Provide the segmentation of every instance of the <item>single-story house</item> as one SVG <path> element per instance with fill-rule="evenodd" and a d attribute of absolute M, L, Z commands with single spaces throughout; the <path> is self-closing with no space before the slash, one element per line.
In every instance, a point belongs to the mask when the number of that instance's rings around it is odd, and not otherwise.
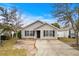
<path fill-rule="evenodd" d="M 68 27 L 69 28 L 60 28 L 60 29 L 52 25 L 50 25 L 47 23 L 45 23 L 41 21 L 38 20 L 26 26 L 21 30 L 21 34 L 22 38 L 28 38 L 41 39 L 56 39 L 60 37 L 64 37 L 68 38 L 71 37 L 75 37 L 75 35 L 73 29 Z"/>
<path fill-rule="evenodd" d="M 24 27 L 21 32 L 22 38 L 28 38 L 41 39 L 57 39 L 57 30 L 60 29 L 52 25 L 47 24 L 49 23 L 44 23 L 41 21 L 38 20 Z"/>

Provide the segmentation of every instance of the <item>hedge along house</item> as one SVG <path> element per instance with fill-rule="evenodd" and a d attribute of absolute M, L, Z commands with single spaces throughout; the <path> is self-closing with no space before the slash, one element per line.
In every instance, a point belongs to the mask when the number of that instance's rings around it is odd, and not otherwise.
<path fill-rule="evenodd" d="M 41 39 L 57 39 L 57 32 L 58 28 L 52 25 L 47 24 L 49 23 L 44 23 L 38 20 L 24 27 L 21 32 L 22 38 L 28 38 Z"/>

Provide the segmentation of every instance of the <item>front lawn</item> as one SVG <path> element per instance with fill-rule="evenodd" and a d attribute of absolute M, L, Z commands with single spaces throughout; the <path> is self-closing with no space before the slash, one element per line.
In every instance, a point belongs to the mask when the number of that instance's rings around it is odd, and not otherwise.
<path fill-rule="evenodd" d="M 64 42 L 69 43 L 72 42 L 70 43 L 75 42 L 76 42 L 76 39 L 72 38 L 62 38 L 58 39 Z"/>
<path fill-rule="evenodd" d="M 72 38 L 60 38 L 59 40 L 69 45 L 78 50 L 79 50 L 79 46 L 77 47 L 76 43 L 76 39 Z"/>
<path fill-rule="evenodd" d="M 13 47 L 16 43 L 16 39 L 9 39 L 11 40 L 6 40 L 3 42 L 3 46 L 0 46 L 0 56 L 23 56 L 27 55 L 27 51 L 24 49 L 17 49 Z"/>

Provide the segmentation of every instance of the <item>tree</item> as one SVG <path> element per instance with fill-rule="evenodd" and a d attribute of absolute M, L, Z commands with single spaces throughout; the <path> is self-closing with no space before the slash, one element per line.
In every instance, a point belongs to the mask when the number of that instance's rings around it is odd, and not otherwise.
<path fill-rule="evenodd" d="M 13 8 L 10 10 L 3 7 L 0 7 L 0 13 L 1 11 L 0 15 L 2 18 L 1 17 L 0 21 L 3 21 L 1 22 L 3 31 L 1 32 L 6 32 L 9 36 L 12 32 L 12 31 L 16 33 L 17 33 L 17 30 L 18 32 L 20 28 L 21 30 L 22 23 L 21 25 L 22 21 L 21 20 L 21 16 L 16 8 Z M 17 35 L 16 36 L 17 38 Z"/>
<path fill-rule="evenodd" d="M 12 22 L 14 32 L 16 36 L 17 39 L 18 37 L 18 33 L 21 29 L 23 24 L 22 23 L 21 14 L 17 13 L 17 9 L 16 8 L 12 10 L 11 15 L 11 19 L 15 20 Z"/>
<path fill-rule="evenodd" d="M 11 21 L 9 17 L 9 13 L 7 9 L 3 7 L 0 7 L 0 14 L 1 20 L 0 18 L 1 24 L 0 22 L 1 26 L 1 29 L 3 29 L 1 33 L 6 32 L 7 34 L 5 35 L 11 36 L 8 34 L 11 34 L 12 28 L 11 24 L 10 23 Z"/>
<path fill-rule="evenodd" d="M 21 20 L 21 16 L 18 12 L 17 9 L 13 8 L 9 10 L 8 8 L 0 7 L 0 34 L 3 33 L 5 34 L 3 35 L 6 35 L 8 39 L 12 36 L 12 32 L 13 32 L 17 33 L 21 28 L 22 25 L 21 22 L 22 24 Z M 3 42 L 3 41 L 1 38 L 0 40 L 1 46 Z M 16 37 L 17 39 L 17 34 Z"/>
<path fill-rule="evenodd" d="M 54 25 L 56 27 L 60 28 L 60 25 L 57 23 L 52 23 L 52 25 Z"/>
<path fill-rule="evenodd" d="M 3 7 L 0 7 L 0 31 L 1 29 L 0 34 L 4 33 L 6 35 L 5 39 L 8 38 L 8 40 L 10 36 L 11 38 L 11 35 L 12 27 L 10 23 L 11 21 L 9 17 L 9 13 L 7 9 Z M 4 38 L 4 36 L 2 40 L 2 35 L 0 38 L 0 43 L 2 47 L 4 45 L 2 45 Z"/>
<path fill-rule="evenodd" d="M 78 5 L 79 7 L 78 3 L 77 5 L 75 4 L 72 8 L 72 4 L 67 4 L 64 3 L 60 4 L 54 4 L 55 8 L 56 7 L 54 12 L 53 15 L 55 17 L 58 19 L 58 22 L 63 22 L 65 25 L 71 23 L 71 25 L 75 33 L 76 41 L 77 47 L 78 45 L 78 37 L 79 27 L 78 29 L 79 22 L 78 24 L 79 18 L 79 9 Z"/>

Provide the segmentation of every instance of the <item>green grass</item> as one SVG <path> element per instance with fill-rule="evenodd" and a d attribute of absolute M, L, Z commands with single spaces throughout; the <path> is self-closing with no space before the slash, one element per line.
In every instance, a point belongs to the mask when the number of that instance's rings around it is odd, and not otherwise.
<path fill-rule="evenodd" d="M 9 39 L 11 40 L 6 40 L 3 44 L 3 46 L 0 46 L 0 56 L 23 56 L 27 55 L 27 51 L 24 49 L 18 49 L 14 48 L 13 50 L 13 46 L 15 45 L 16 41 L 16 39 Z"/>

